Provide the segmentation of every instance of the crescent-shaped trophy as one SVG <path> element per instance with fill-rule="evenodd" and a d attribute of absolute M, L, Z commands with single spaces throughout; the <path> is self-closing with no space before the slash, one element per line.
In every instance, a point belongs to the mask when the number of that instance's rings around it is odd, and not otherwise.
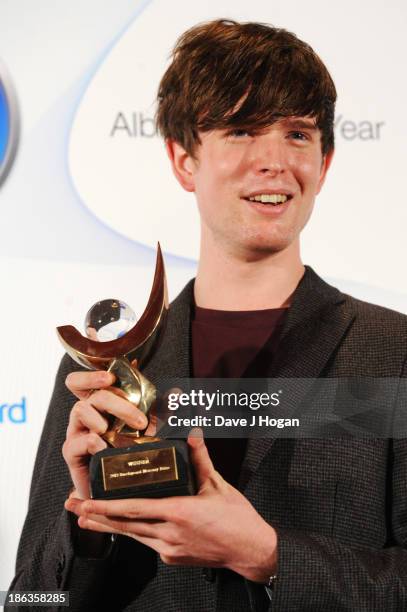
<path fill-rule="evenodd" d="M 167 285 L 163 258 L 159 242 L 158 244 L 154 279 L 148 303 L 141 317 L 134 327 L 117 339 L 105 342 L 100 342 L 84 336 L 74 327 L 70 325 L 58 327 L 57 334 L 66 351 L 76 363 L 88 369 L 95 370 L 103 369 L 112 372 L 116 377 L 116 385 L 122 394 L 130 401 L 135 403 L 147 416 L 156 399 L 157 394 L 155 386 L 146 378 L 142 375 L 138 368 L 143 367 L 158 346 L 164 331 L 169 307 Z M 103 436 L 111 447 L 124 447 L 130 444 L 153 441 L 151 437 L 141 436 L 139 431 L 131 430 L 120 419 L 114 419 L 111 426 Z"/>

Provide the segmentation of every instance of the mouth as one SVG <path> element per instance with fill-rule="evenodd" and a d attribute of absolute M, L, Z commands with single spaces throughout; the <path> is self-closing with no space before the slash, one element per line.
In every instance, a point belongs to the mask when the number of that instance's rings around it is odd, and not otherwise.
<path fill-rule="evenodd" d="M 261 204 L 267 206 L 280 207 L 287 202 L 292 199 L 293 195 L 292 194 L 276 193 L 261 193 L 249 196 L 244 196 L 243 199 L 249 202 L 257 204 Z"/>

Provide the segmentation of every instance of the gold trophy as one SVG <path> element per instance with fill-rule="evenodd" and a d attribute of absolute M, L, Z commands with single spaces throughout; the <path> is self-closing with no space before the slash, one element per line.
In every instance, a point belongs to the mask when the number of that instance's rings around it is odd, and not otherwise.
<path fill-rule="evenodd" d="M 89 311 L 86 318 L 87 338 L 72 326 L 57 327 L 57 333 L 67 353 L 80 365 L 92 370 L 107 370 L 115 375 L 117 392 L 138 406 L 148 418 L 158 399 L 156 388 L 139 370 L 159 345 L 160 339 L 164 333 L 168 310 L 168 294 L 163 257 L 158 243 L 155 274 L 149 301 L 139 321 L 130 329 L 123 329 L 122 322 L 128 327 L 135 322 L 135 315 L 123 301 L 112 299 L 104 300 L 94 305 Z M 93 455 L 89 464 L 91 497 L 97 499 L 108 499 L 138 497 L 165 497 L 177 495 L 189 495 L 194 493 L 194 483 L 186 442 L 182 440 L 166 440 L 141 434 L 138 430 L 132 430 L 120 419 L 112 418 L 107 432 L 102 436 L 108 444 L 108 448 Z M 110 327 L 111 339 L 106 340 L 106 330 Z"/>

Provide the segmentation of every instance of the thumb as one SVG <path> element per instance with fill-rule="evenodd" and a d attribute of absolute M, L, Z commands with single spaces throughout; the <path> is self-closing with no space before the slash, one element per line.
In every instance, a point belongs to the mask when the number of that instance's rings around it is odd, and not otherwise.
<path fill-rule="evenodd" d="M 199 428 L 193 428 L 190 432 L 187 440 L 189 447 L 191 460 L 195 470 L 195 474 L 198 487 L 199 489 L 203 484 L 215 470 L 203 438 L 203 431 Z"/>

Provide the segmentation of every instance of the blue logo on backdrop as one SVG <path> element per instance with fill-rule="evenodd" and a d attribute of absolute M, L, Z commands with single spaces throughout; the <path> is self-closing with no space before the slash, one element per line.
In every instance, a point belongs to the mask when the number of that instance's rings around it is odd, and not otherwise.
<path fill-rule="evenodd" d="M 8 403 L 0 404 L 0 425 L 8 423 L 16 425 L 26 423 L 27 419 L 26 398 L 22 396 L 21 401 L 9 404 Z"/>
<path fill-rule="evenodd" d="M 9 76 L 3 64 L 0 61 L 0 185 L 10 169 L 16 153 L 19 131 L 19 116 L 16 95 Z"/>

